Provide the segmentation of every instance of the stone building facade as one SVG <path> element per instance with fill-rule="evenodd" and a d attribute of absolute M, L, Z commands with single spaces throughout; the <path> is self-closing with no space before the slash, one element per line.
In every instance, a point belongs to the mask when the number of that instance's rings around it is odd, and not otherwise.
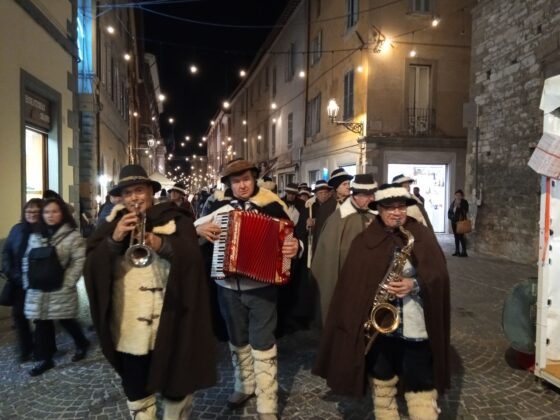
<path fill-rule="evenodd" d="M 468 142 L 466 197 L 471 204 L 471 213 L 475 219 L 475 231 L 470 237 L 477 251 L 521 262 L 535 262 L 538 256 L 539 184 L 539 176 L 527 166 L 531 153 L 542 134 L 543 114 L 539 107 L 543 83 L 546 78 L 560 73 L 560 2 L 553 0 L 518 1 L 502 0 L 482 0 L 472 9 L 471 104 L 470 109 L 466 109 L 466 120 L 471 120 Z"/>
<path fill-rule="evenodd" d="M 0 97 L 0 124 L 2 128 L 2 139 L 0 143 L 0 166 L 4 179 L 0 186 L 0 194 L 4 199 L 0 220 L 0 246 L 12 226 L 20 220 L 22 206 L 28 199 L 42 196 L 46 189 L 54 190 L 75 207 L 78 203 L 78 132 L 77 70 L 78 50 L 76 43 L 76 26 L 77 1 L 41 2 L 26 0 L 2 2 L 0 17 Z"/>

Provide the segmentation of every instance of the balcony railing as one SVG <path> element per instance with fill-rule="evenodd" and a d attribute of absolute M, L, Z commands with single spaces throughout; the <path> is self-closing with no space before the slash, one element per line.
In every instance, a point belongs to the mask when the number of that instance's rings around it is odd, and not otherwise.
<path fill-rule="evenodd" d="M 429 108 L 407 108 L 407 128 L 409 135 L 422 136 L 432 135 L 435 130 L 435 109 Z"/>

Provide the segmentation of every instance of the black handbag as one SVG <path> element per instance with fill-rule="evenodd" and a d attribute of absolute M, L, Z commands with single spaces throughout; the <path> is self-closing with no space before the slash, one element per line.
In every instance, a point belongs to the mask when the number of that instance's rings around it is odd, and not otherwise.
<path fill-rule="evenodd" d="M 45 292 L 49 292 L 57 290 L 61 288 L 63 283 L 65 269 L 60 262 L 56 250 L 56 246 L 49 241 L 47 246 L 32 248 L 28 255 L 28 280 L 30 289 L 37 289 Z M 57 243 L 59 243 L 73 231 L 70 231 L 61 238 Z"/>
<path fill-rule="evenodd" d="M 12 284 L 8 280 L 2 273 L 1 277 L 5 279 L 5 283 L 3 288 L 0 294 L 0 306 L 13 306 L 14 302 L 14 292 Z"/>

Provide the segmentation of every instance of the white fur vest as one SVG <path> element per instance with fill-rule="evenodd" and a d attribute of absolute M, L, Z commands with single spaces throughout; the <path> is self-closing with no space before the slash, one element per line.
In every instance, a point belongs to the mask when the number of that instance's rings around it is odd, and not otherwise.
<path fill-rule="evenodd" d="M 141 268 L 133 267 L 122 257 L 117 258 L 113 269 L 115 273 L 115 280 L 113 286 L 113 311 L 111 317 L 111 331 L 116 350 L 120 352 L 136 355 L 144 355 L 154 349 L 170 267 L 169 262 L 156 254 L 151 265 Z M 166 225 L 154 228 L 153 233 L 164 234 L 174 233 L 176 224 L 172 221 Z"/>

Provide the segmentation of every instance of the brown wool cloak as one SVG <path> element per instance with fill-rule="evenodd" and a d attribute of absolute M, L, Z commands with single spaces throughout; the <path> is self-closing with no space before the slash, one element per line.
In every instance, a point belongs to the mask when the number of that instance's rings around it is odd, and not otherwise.
<path fill-rule="evenodd" d="M 190 394 L 197 390 L 213 386 L 216 382 L 215 342 L 212 332 L 209 305 L 208 287 L 202 259 L 192 219 L 186 210 L 180 208 L 171 203 L 164 203 L 151 207 L 147 212 L 147 232 L 151 231 L 154 226 L 162 226 L 174 219 L 176 226 L 175 233 L 165 236 L 172 246 L 173 254 L 156 341 L 151 360 L 147 391 L 152 392 L 160 392 L 165 395 L 178 397 Z M 114 261 L 116 256 L 109 248 L 107 238 L 111 235 L 123 213 L 121 212 L 114 221 L 103 225 L 88 239 L 84 272 L 86 288 L 89 296 L 91 316 L 98 335 L 102 352 L 117 372 L 121 371 L 110 331 Z"/>
<path fill-rule="evenodd" d="M 396 246 L 403 247 L 403 241 L 400 236 L 386 232 L 378 217 L 372 224 L 353 241 L 333 296 L 315 365 L 312 372 L 326 379 L 333 391 L 338 394 L 359 397 L 363 396 L 366 388 L 365 344 L 363 325 L 368 316 L 378 285 L 384 277 Z M 415 239 L 411 261 L 417 272 L 417 278 L 420 288 L 420 295 L 423 301 L 425 320 L 434 362 L 434 376 L 436 387 L 442 393 L 450 384 L 449 361 L 450 318 L 450 303 L 449 280 L 445 258 L 433 232 L 408 216 L 404 228 L 411 232 Z"/>

